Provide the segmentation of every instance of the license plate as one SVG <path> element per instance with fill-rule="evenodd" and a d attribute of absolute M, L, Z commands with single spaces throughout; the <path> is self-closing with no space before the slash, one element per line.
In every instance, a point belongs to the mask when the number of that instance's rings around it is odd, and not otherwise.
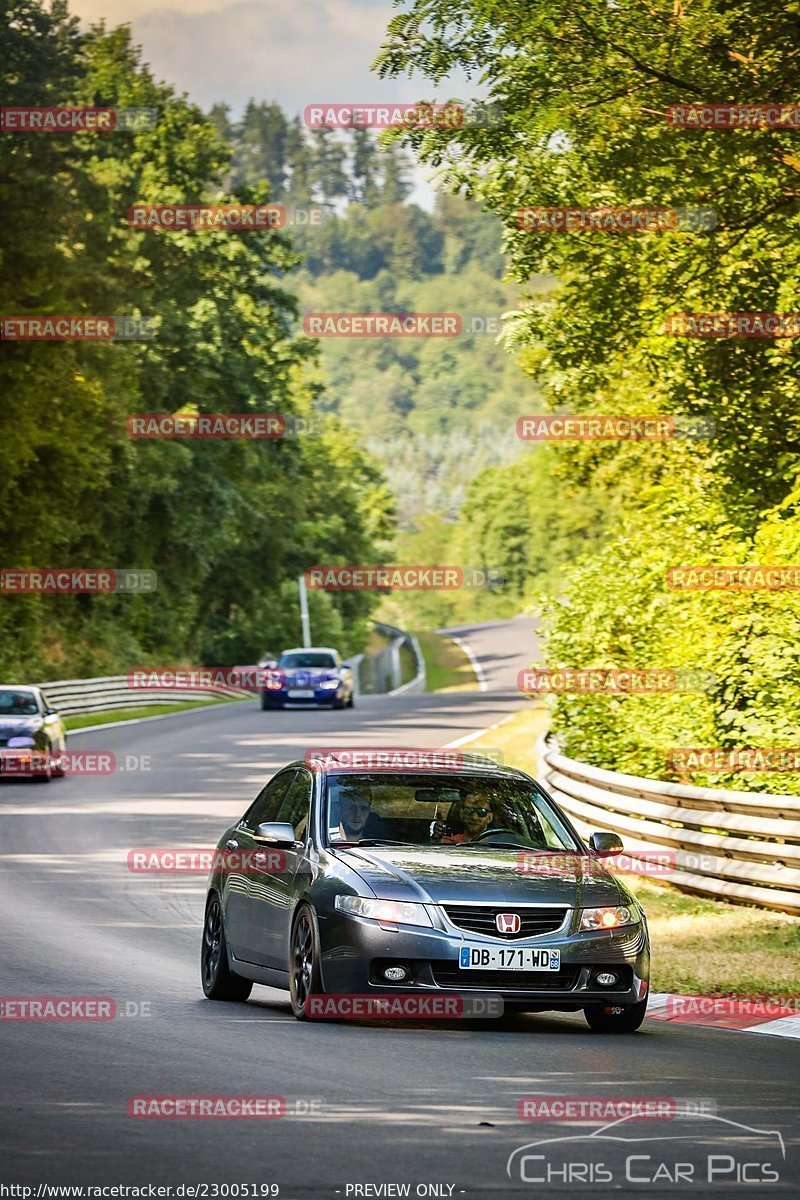
<path fill-rule="evenodd" d="M 304 699 L 313 698 L 315 693 L 313 689 L 288 689 L 288 699 Z"/>
<path fill-rule="evenodd" d="M 560 949 L 461 946 L 459 964 L 461 969 L 538 971 L 558 971 L 560 967 Z"/>

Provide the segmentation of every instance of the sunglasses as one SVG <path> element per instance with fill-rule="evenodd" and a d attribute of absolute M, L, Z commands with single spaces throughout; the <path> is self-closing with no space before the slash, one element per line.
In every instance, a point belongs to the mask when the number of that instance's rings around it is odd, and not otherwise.
<path fill-rule="evenodd" d="M 461 810 L 463 815 L 475 815 L 484 816 L 488 814 L 491 810 L 485 807 L 465 807 Z"/>

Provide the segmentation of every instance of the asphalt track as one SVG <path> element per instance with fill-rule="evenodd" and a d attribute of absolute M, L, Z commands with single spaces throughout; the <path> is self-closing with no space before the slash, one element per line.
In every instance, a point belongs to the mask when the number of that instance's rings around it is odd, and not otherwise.
<path fill-rule="evenodd" d="M 2 1089 L 0 1197 L 11 1184 L 94 1185 L 257 1185 L 277 1184 L 282 1198 L 414 1195 L 469 1197 L 520 1195 L 786 1196 L 798 1194 L 800 1045 L 798 1041 L 648 1021 L 636 1036 L 593 1036 L 580 1014 L 507 1016 L 499 1022 L 298 1023 L 291 1017 L 286 994 L 257 986 L 247 1005 L 214 1004 L 203 999 L 197 971 L 205 877 L 196 875 L 133 875 L 125 863 L 132 846 L 211 846 L 272 771 L 314 745 L 442 745 L 501 720 L 518 706 L 515 672 L 531 658 L 532 626 L 522 620 L 460 630 L 487 676 L 485 692 L 368 698 L 352 711 L 262 713 L 253 701 L 75 737 L 72 748 L 113 750 L 124 769 L 105 777 L 0 784 L 0 996 L 111 996 L 122 1014 L 109 1022 L 0 1022 Z M 716 1105 L 717 1120 L 624 1123 L 615 1133 L 661 1141 L 573 1143 L 573 1166 L 546 1185 L 505 1173 L 509 1154 L 532 1141 L 591 1133 L 599 1125 L 520 1121 L 516 1102 L 535 1093 L 543 1096 L 704 1098 Z M 128 1116 L 129 1096 L 154 1095 L 281 1095 L 289 1114 L 277 1120 L 136 1120 Z M 529 1179 L 554 1170 L 555 1148 L 525 1166 Z M 780 1179 L 761 1184 L 768 1160 Z M 682 1182 L 670 1182 L 677 1161 L 684 1164 Z M 707 1183 L 709 1154 L 718 1174 Z M 740 1127 L 772 1132 L 749 1136 Z"/>

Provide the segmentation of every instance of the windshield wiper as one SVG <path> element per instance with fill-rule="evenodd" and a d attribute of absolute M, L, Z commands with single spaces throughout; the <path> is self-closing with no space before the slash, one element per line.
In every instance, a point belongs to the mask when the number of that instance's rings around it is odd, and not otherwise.
<path fill-rule="evenodd" d="M 528 850 L 530 848 L 521 843 L 500 842 L 494 841 L 485 841 L 481 842 L 470 842 L 456 843 L 457 848 L 467 848 L 474 847 L 480 849 L 502 848 L 521 849 Z"/>
<path fill-rule="evenodd" d="M 388 845 L 411 846 L 416 844 L 392 839 L 363 839 L 359 841 L 338 841 L 331 844 L 330 849 L 358 847 L 359 846 L 373 846 Z"/>

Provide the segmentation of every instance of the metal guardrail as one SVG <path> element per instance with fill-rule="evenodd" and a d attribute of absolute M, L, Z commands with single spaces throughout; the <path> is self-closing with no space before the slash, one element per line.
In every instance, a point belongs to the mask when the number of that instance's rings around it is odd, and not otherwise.
<path fill-rule="evenodd" d="M 220 697 L 243 699 L 254 697 L 253 691 L 234 687 L 216 686 L 189 688 L 133 688 L 127 675 L 81 679 L 48 681 L 39 685 L 51 705 L 64 715 L 73 715 L 174 704 L 184 701 L 209 700 Z M 356 682 L 357 694 L 368 691 L 372 692 L 395 693 L 425 690 L 425 665 L 417 640 L 411 635 L 391 626 L 377 624 L 377 631 L 392 639 L 390 645 L 376 654 L 370 653 L 351 656 L 350 661 Z M 411 682 L 402 684 L 400 648 L 405 642 L 410 646 L 418 672 Z"/>
<path fill-rule="evenodd" d="M 800 797 L 700 787 L 644 778 L 601 769 L 561 755 L 555 742 L 545 735 L 537 743 L 539 776 L 582 833 L 595 829 L 614 831 L 625 839 L 625 851 L 633 857 L 666 849 L 674 852 L 674 867 L 667 877 L 670 883 L 690 892 L 800 915 Z"/>
<path fill-rule="evenodd" d="M 400 694 L 425 691 L 426 683 L 426 672 L 424 660 L 417 639 L 412 635 L 396 627 L 376 621 L 375 628 L 378 633 L 390 640 L 390 644 L 379 652 L 365 654 L 360 665 L 361 682 L 364 691 L 383 693 Z M 403 684 L 400 651 L 404 645 L 408 646 L 414 660 L 416 671 L 414 678 Z"/>
<path fill-rule="evenodd" d="M 173 704 L 185 701 L 206 700 L 221 696 L 228 696 L 236 698 L 252 698 L 253 693 L 242 689 L 223 687 L 145 689 L 132 687 L 127 675 L 95 678 L 51 681 L 39 685 L 50 704 L 64 715 L 72 715 Z"/>

